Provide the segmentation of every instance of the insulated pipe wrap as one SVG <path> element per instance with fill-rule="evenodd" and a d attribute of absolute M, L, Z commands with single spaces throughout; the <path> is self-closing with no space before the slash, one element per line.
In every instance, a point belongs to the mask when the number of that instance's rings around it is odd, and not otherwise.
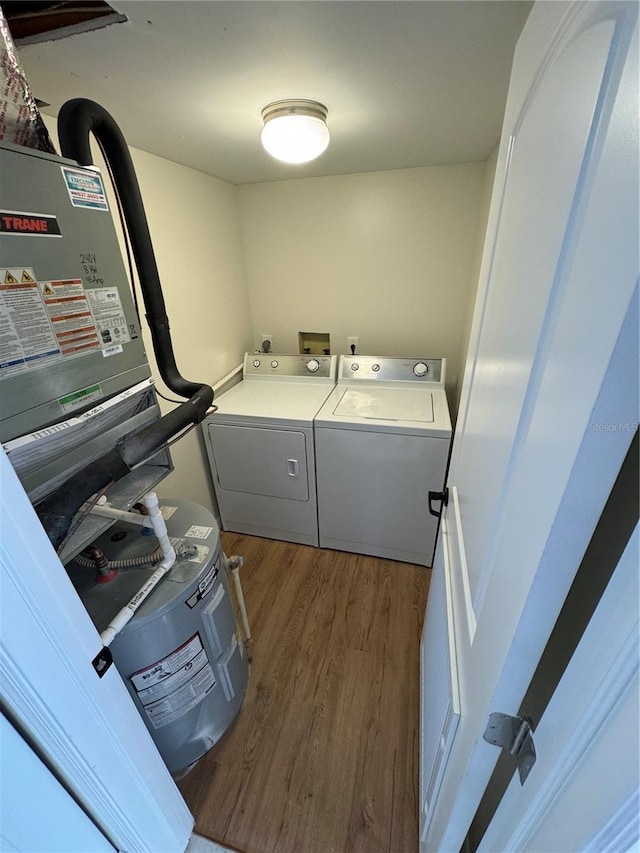
<path fill-rule="evenodd" d="M 90 147 L 90 133 L 94 134 L 112 171 L 114 182 L 122 207 L 138 273 L 159 370 L 165 383 L 174 393 L 190 398 L 202 385 L 184 379 L 177 368 L 170 335 L 169 322 L 144 206 L 136 174 L 127 144 L 119 127 L 111 115 L 102 106 L 88 99 L 73 99 L 63 104 L 58 117 L 58 131 L 62 154 L 84 166 L 93 165 Z"/>

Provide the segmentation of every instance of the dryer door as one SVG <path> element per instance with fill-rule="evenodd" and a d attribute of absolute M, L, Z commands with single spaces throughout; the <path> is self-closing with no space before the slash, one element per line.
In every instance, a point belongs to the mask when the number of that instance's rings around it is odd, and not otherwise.
<path fill-rule="evenodd" d="M 215 467 L 214 473 L 221 489 L 231 491 L 306 502 L 309 496 L 306 437 L 303 432 L 247 426 L 213 424 L 208 427 Z"/>

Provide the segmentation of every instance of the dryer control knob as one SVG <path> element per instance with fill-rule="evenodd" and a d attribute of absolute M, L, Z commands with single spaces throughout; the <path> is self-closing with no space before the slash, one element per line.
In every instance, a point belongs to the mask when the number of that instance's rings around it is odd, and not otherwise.
<path fill-rule="evenodd" d="M 380 370 L 380 364 L 376 363 L 374 363 L 371 368 L 373 372 L 379 372 Z"/>
<path fill-rule="evenodd" d="M 359 368 L 359 363 L 355 362 L 352 362 L 350 366 L 352 371 L 356 372 Z"/>
<path fill-rule="evenodd" d="M 272 360 L 271 363 L 271 367 L 275 369 L 276 368 L 278 367 L 278 361 L 276 360 Z"/>
<path fill-rule="evenodd" d="M 414 375 L 418 377 L 423 377 L 427 375 L 429 369 L 427 364 L 423 362 L 419 362 L 414 365 L 413 370 Z"/>
<path fill-rule="evenodd" d="M 315 359 L 310 359 L 306 364 L 306 368 L 308 372 L 312 373 L 316 373 L 320 367 L 320 363 Z"/>
<path fill-rule="evenodd" d="M 261 361 L 257 359 L 253 361 L 253 367 L 256 368 L 260 367 L 261 362 L 259 362 Z"/>

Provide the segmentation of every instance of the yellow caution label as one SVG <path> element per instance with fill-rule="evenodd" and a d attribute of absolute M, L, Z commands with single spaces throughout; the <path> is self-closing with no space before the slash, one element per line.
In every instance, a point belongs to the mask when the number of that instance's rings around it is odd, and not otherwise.
<path fill-rule="evenodd" d="M 4 284 L 19 284 L 18 280 L 13 274 L 10 270 L 6 270 L 4 278 Z"/>
<path fill-rule="evenodd" d="M 32 284 L 36 283 L 35 280 L 28 270 L 23 269 L 21 277 L 21 283 L 28 283 Z"/>
<path fill-rule="evenodd" d="M 46 282 L 44 285 L 43 290 L 43 294 L 46 296 L 54 296 L 55 292 L 50 283 Z"/>

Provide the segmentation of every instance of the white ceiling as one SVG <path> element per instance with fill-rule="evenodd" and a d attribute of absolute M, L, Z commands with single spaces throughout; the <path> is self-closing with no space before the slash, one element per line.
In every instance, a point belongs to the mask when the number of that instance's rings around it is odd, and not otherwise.
<path fill-rule="evenodd" d="M 20 57 L 35 96 L 52 104 L 44 111 L 54 115 L 66 99 L 82 96 L 97 101 L 112 113 L 131 145 L 237 184 L 485 160 L 499 137 L 513 51 L 531 4 L 522 0 L 321 0 L 257 0 L 132 2 L 115 0 L 112 5 L 130 21 L 52 42 L 22 47 Z M 287 167 L 270 158 L 260 147 L 261 108 L 281 98 L 310 98 L 326 104 L 332 140 L 328 151 L 312 164 Z"/>

